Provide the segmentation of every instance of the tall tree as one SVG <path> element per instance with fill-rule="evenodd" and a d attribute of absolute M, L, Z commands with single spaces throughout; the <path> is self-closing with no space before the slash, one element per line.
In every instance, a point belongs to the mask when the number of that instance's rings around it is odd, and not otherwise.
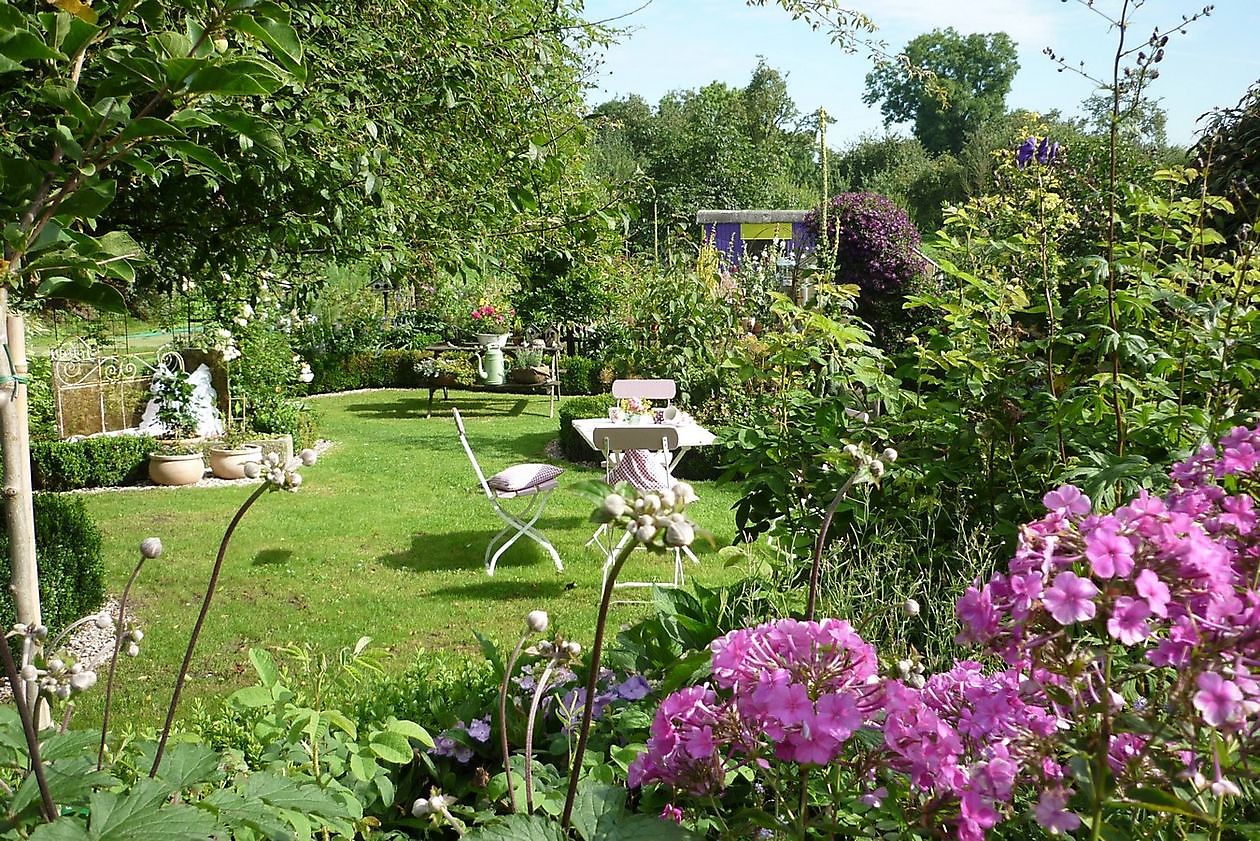
<path fill-rule="evenodd" d="M 970 131 L 1005 112 L 1005 99 L 1018 68 L 1016 44 L 1004 33 L 961 35 L 951 27 L 918 36 L 909 42 L 904 51 L 905 62 L 884 63 L 868 73 L 863 101 L 869 104 L 880 103 L 885 125 L 911 123 L 916 137 L 930 153 L 960 152 Z M 908 68 L 920 68 L 934 74 L 934 79 L 912 71 Z"/>

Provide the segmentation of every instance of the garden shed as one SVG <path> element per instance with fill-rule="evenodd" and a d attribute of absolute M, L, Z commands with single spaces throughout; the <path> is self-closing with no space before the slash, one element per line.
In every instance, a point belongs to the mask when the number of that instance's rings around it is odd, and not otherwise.
<path fill-rule="evenodd" d="M 805 225 L 806 210 L 764 209 L 760 210 L 699 210 L 696 215 L 696 220 L 706 241 L 711 241 L 733 265 L 737 265 L 742 255 L 756 256 L 777 241 L 785 249 L 791 252 L 812 250 L 813 240 Z"/>

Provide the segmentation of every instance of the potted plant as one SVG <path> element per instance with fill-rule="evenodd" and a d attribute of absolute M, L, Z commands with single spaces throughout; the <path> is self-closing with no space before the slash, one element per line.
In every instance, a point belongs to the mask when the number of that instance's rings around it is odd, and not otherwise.
<path fill-rule="evenodd" d="M 509 375 L 510 380 L 514 383 L 525 385 L 537 385 L 547 382 L 551 375 L 550 367 L 545 362 L 545 357 L 543 351 L 535 349 L 525 349 L 514 353 L 514 366 Z"/>
<path fill-rule="evenodd" d="M 245 479 L 245 468 L 248 463 L 260 463 L 262 459 L 262 448 L 259 444 L 246 442 L 249 432 L 247 427 L 240 425 L 232 430 L 216 445 L 212 445 L 208 451 L 210 468 L 214 476 L 224 479 Z"/>
<path fill-rule="evenodd" d="M 193 406 L 193 386 L 186 371 L 160 368 L 154 377 L 150 390 L 158 404 L 157 417 L 163 429 L 159 442 L 159 449 L 150 455 L 148 465 L 149 477 L 154 483 L 162 485 L 184 485 L 197 483 L 203 477 L 206 467 L 201 448 L 193 439 L 196 435 L 199 422 Z"/>
<path fill-rule="evenodd" d="M 509 306 L 483 301 L 480 305 L 472 310 L 470 316 L 472 330 L 478 343 L 487 348 L 501 348 L 506 345 L 511 336 L 515 315 L 514 310 Z"/>

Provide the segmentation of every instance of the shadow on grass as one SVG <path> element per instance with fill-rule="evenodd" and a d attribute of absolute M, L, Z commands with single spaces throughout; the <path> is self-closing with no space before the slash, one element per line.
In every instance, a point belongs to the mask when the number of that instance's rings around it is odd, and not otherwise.
<path fill-rule="evenodd" d="M 504 394 L 502 399 L 470 399 L 458 398 L 448 401 L 436 396 L 433 402 L 432 418 L 451 420 L 451 408 L 458 408 L 463 416 L 468 419 L 507 417 L 518 417 L 524 415 L 529 405 L 529 400 L 512 395 Z M 350 404 L 345 407 L 347 412 L 374 419 L 425 419 L 429 413 L 429 401 L 425 392 L 419 392 L 417 396 L 399 397 L 386 397 L 378 401 Z M 529 413 L 544 416 L 542 411 Z"/>
<path fill-rule="evenodd" d="M 557 571 L 555 580 L 543 581 L 522 581 L 498 577 L 488 578 L 472 583 L 445 587 L 429 591 L 428 595 L 500 600 L 554 597 L 575 588 L 575 582 L 564 579 Z"/>
<path fill-rule="evenodd" d="M 255 566 L 262 566 L 283 565 L 289 563 L 292 559 L 294 554 L 292 550 L 288 549 L 264 549 L 255 554 L 252 563 Z"/>
<path fill-rule="evenodd" d="M 412 536 L 410 548 L 405 551 L 378 556 L 377 561 L 394 569 L 419 573 L 484 569 L 484 551 L 496 532 L 492 529 L 436 534 L 416 534 Z M 554 568 L 554 561 L 538 544 L 526 537 L 520 537 L 497 562 L 496 571 L 513 567 L 527 567 L 542 564 Z"/>

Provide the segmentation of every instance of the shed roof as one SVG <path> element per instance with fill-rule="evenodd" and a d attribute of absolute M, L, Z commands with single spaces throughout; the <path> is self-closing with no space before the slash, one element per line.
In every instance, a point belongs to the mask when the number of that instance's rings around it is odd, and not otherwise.
<path fill-rule="evenodd" d="M 699 210 L 696 215 L 696 224 L 727 223 L 761 223 L 784 222 L 802 222 L 809 211 L 805 210 L 781 209 L 770 209 L 768 210 Z"/>

